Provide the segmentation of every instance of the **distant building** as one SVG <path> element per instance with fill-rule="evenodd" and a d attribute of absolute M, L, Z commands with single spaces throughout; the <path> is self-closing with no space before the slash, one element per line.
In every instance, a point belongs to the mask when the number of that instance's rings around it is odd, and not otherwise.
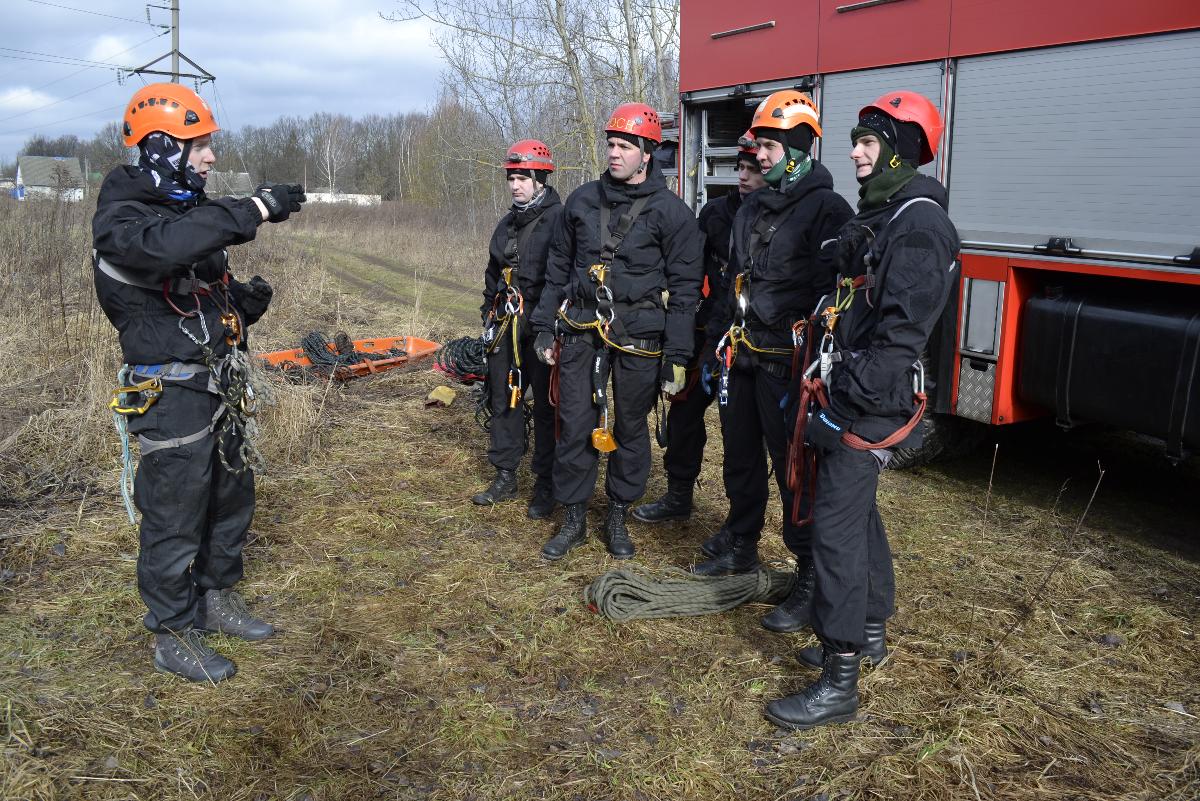
<path fill-rule="evenodd" d="M 314 203 L 341 203 L 366 206 L 380 205 L 382 201 L 382 196 L 375 194 L 332 193 L 325 187 L 306 190 L 307 201 Z"/>
<path fill-rule="evenodd" d="M 36 196 L 51 198 L 58 197 L 67 202 L 79 202 L 84 196 L 85 182 L 79 160 L 73 157 L 23 156 L 18 157 L 15 187 L 12 191 L 14 197 L 21 200 Z"/>
<path fill-rule="evenodd" d="M 249 174 L 245 172 L 223 172 L 212 170 L 208 176 L 204 192 L 211 197 L 224 197 L 228 196 L 241 198 L 248 197 L 254 193 L 254 187 Z"/>

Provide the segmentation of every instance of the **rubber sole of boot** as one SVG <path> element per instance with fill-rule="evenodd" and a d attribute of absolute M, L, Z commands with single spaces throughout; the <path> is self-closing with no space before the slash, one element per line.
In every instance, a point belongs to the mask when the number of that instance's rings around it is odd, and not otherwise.
<path fill-rule="evenodd" d="M 549 554 L 544 550 L 540 551 L 540 555 L 543 560 L 554 562 L 558 561 L 566 557 L 569 552 L 575 548 L 583 544 L 586 540 L 580 540 L 580 541 L 570 544 L 562 554 L 554 555 Z"/>
<path fill-rule="evenodd" d="M 783 728 L 794 730 L 806 730 L 828 724 L 844 723 L 853 721 L 857 716 L 857 709 L 853 712 L 846 714 L 829 717 L 817 722 L 805 724 L 796 723 L 773 715 L 769 710 L 764 711 L 764 717 L 772 723 Z"/>
<path fill-rule="evenodd" d="M 812 619 L 806 619 L 799 623 L 796 618 L 791 618 L 785 622 L 776 623 L 771 620 L 771 613 L 769 613 L 761 619 L 761 625 L 768 630 L 779 633 L 793 633 L 801 631 L 809 627 Z"/>
<path fill-rule="evenodd" d="M 215 634 L 219 633 L 247 641 L 259 641 L 267 639 L 275 634 L 274 628 L 268 633 L 258 636 L 250 636 L 222 630 L 218 628 L 210 628 L 197 624 L 195 626 L 196 630 L 209 634 Z"/>
<path fill-rule="evenodd" d="M 692 515 L 690 509 L 688 512 L 664 516 L 650 517 L 643 516 L 639 511 L 642 507 L 635 507 L 630 512 L 631 516 L 637 521 L 648 524 L 654 524 L 678 521 L 685 521 L 690 519 Z"/>
<path fill-rule="evenodd" d="M 206 675 L 196 678 L 171 670 L 159 662 L 156 654 L 153 661 L 153 664 L 156 671 L 165 675 L 174 676 L 195 683 L 217 683 L 233 677 L 237 674 L 236 664 L 234 664 L 231 672 L 226 675 L 218 677 L 213 677 Z"/>
<path fill-rule="evenodd" d="M 497 497 L 494 497 L 486 493 L 478 493 L 471 498 L 472 503 L 482 506 L 494 505 L 503 502 L 515 499 L 517 496 L 517 490 L 510 493 L 505 493 Z"/>

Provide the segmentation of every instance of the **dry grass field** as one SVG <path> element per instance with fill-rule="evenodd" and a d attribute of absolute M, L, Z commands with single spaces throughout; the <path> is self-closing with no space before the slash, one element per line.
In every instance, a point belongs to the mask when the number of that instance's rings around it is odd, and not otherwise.
<path fill-rule="evenodd" d="M 115 337 L 92 298 L 86 209 L 0 200 L 0 798 L 273 801 L 523 799 L 944 799 L 1184 801 L 1200 797 L 1200 661 L 1196 638 L 1200 600 L 1200 473 L 1194 463 L 1171 469 L 1146 442 L 1105 432 L 1060 433 L 1042 426 L 1003 434 L 998 447 L 918 471 L 885 473 L 879 503 L 896 553 L 899 611 L 889 630 L 894 656 L 861 680 L 863 709 L 854 723 L 798 734 L 778 730 L 760 717 L 765 701 L 801 688 L 811 676 L 793 657 L 809 636 L 773 634 L 759 627 L 760 605 L 717 616 L 616 624 L 587 611 L 582 590 L 614 565 L 594 537 L 560 564 L 546 565 L 537 554 L 555 523 L 527 521 L 520 501 L 481 510 L 468 501 L 490 474 L 466 392 L 450 408 L 424 408 L 423 398 L 441 377 L 423 368 L 342 385 L 281 383 L 263 420 L 270 470 L 261 480 L 243 590 L 281 632 L 261 644 L 214 637 L 215 646 L 238 661 L 239 675 L 215 689 L 155 673 L 135 585 L 136 531 L 126 520 L 117 490 L 118 448 L 104 404 L 118 364 Z M 444 339 L 476 330 L 483 241 L 416 209 L 307 209 L 294 227 L 272 226 L 232 256 L 239 276 L 261 273 L 277 287 L 276 304 L 251 337 L 255 348 L 294 346 L 311 329 L 365 336 L 405 333 Z M 692 521 L 654 529 L 634 523 L 638 564 L 653 572 L 689 563 L 725 513 L 717 442 L 711 445 Z M 776 516 L 763 543 L 768 555 L 783 558 Z M 601 498 L 591 512 L 593 531 L 604 513 Z M 663 489 L 657 468 L 649 492 Z"/>

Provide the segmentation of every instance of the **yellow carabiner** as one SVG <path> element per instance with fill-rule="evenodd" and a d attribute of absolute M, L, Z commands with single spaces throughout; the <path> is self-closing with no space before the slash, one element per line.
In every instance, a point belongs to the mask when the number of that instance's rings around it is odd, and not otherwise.
<path fill-rule="evenodd" d="M 142 415 L 155 403 L 162 393 L 162 384 L 160 379 L 155 377 L 135 385 L 119 387 L 112 392 L 113 396 L 108 405 L 109 410 L 122 415 Z M 122 403 L 122 395 L 143 394 L 143 403 L 139 406 L 127 406 Z"/>

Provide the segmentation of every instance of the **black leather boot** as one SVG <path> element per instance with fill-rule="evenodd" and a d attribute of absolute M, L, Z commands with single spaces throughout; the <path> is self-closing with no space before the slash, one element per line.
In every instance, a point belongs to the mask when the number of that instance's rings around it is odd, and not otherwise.
<path fill-rule="evenodd" d="M 769 630 L 779 632 L 794 632 L 802 630 L 810 624 L 813 592 L 815 581 L 815 569 L 811 560 L 799 560 L 797 566 L 796 581 L 788 597 L 771 612 L 762 618 L 761 624 Z"/>
<path fill-rule="evenodd" d="M 528 507 L 527 514 L 528 518 L 536 520 L 545 519 L 551 516 L 556 506 L 553 496 L 552 481 L 539 478 L 535 483 L 533 496 Z"/>
<path fill-rule="evenodd" d="M 515 471 L 511 470 L 497 469 L 496 474 L 490 485 L 484 490 L 471 498 L 472 502 L 478 505 L 490 505 L 509 500 L 515 498 L 517 493 L 517 476 Z"/>
<path fill-rule="evenodd" d="M 791 729 L 806 729 L 829 723 L 847 722 L 855 717 L 858 707 L 857 681 L 861 656 L 857 653 L 845 655 L 826 649 L 823 654 L 822 673 L 820 678 L 801 692 L 769 703 L 765 711 L 765 717 L 777 725 Z"/>
<path fill-rule="evenodd" d="M 605 540 L 609 553 L 617 559 L 626 559 L 632 557 L 635 553 L 635 548 L 631 540 L 626 524 L 626 515 L 629 505 L 610 500 L 605 527 Z"/>
<path fill-rule="evenodd" d="M 154 665 L 157 671 L 180 676 L 190 681 L 216 683 L 236 675 L 236 666 L 231 660 L 217 653 L 207 645 L 201 632 L 193 627 L 179 632 L 157 633 L 155 639 Z"/>
<path fill-rule="evenodd" d="M 555 561 L 564 557 L 568 551 L 584 542 L 586 538 L 586 520 L 587 506 L 586 501 L 572 504 L 566 505 L 563 523 L 558 532 L 543 546 L 541 554 L 544 559 Z"/>
<path fill-rule="evenodd" d="M 711 559 L 697 563 L 690 569 L 693 574 L 703 576 L 725 576 L 753 572 L 760 567 L 756 538 L 744 536 L 733 538 L 729 549 Z"/>
<path fill-rule="evenodd" d="M 260 640 L 271 636 L 275 632 L 272 625 L 253 616 L 241 595 L 231 589 L 209 589 L 201 594 L 197 606 L 195 627 L 202 631 L 224 633 L 247 640 Z"/>
<path fill-rule="evenodd" d="M 700 549 L 704 554 L 710 558 L 717 557 L 731 549 L 735 538 L 733 534 L 726 526 L 722 526 L 718 531 L 701 545 Z"/>
<path fill-rule="evenodd" d="M 647 523 L 658 523 L 675 520 L 685 520 L 691 516 L 693 505 L 693 482 L 669 478 L 667 492 L 658 500 L 632 508 L 632 514 L 635 519 Z"/>
<path fill-rule="evenodd" d="M 865 641 L 863 646 L 859 653 L 861 659 L 869 660 L 872 667 L 877 667 L 888 657 L 888 652 L 885 641 L 885 623 L 881 621 L 868 621 L 864 627 Z M 797 656 L 797 660 L 802 664 L 816 668 L 822 668 L 823 649 L 820 645 L 803 648 Z"/>

